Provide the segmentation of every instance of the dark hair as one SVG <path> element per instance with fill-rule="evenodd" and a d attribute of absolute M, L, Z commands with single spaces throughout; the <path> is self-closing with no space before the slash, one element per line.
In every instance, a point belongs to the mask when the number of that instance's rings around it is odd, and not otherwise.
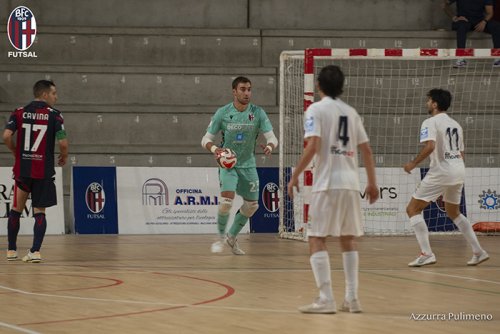
<path fill-rule="evenodd" d="M 429 97 L 433 102 L 437 103 L 438 110 L 441 111 L 445 111 L 449 108 L 451 104 L 452 96 L 450 92 L 446 90 L 442 89 L 432 89 L 427 93 L 427 97 Z"/>
<path fill-rule="evenodd" d="M 324 94 L 334 99 L 339 96 L 343 93 L 343 87 L 345 78 L 343 73 L 340 67 L 333 65 L 329 65 L 322 68 L 319 74 L 317 79 L 319 88 Z"/>
<path fill-rule="evenodd" d="M 239 76 L 235 78 L 232 83 L 232 89 L 236 89 L 238 85 L 238 84 L 243 83 L 250 83 L 251 85 L 251 81 L 247 78 L 243 76 Z"/>
<path fill-rule="evenodd" d="M 33 93 L 35 97 L 40 97 L 44 92 L 49 91 L 52 86 L 56 87 L 55 86 L 54 82 L 50 80 L 38 80 L 33 87 Z"/>

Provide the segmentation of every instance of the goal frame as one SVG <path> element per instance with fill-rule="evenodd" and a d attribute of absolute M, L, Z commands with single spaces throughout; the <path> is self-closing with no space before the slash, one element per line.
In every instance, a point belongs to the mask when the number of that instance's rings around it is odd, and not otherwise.
<path fill-rule="evenodd" d="M 482 58 L 500 58 L 500 49 L 475 49 L 471 48 L 461 49 L 450 49 L 428 48 L 407 49 L 389 48 L 385 49 L 369 48 L 310 48 L 305 50 L 293 51 L 284 51 L 280 54 L 279 93 L 280 148 L 279 155 L 279 206 L 280 210 L 279 227 L 278 233 L 280 238 L 293 239 L 307 241 L 307 233 L 305 228 L 300 231 L 291 232 L 285 230 L 284 221 L 285 218 L 283 212 L 285 205 L 285 194 L 284 190 L 286 186 L 284 176 L 284 128 L 285 124 L 284 115 L 284 103 L 285 93 L 284 89 L 285 77 L 284 61 L 289 57 L 303 57 L 304 61 L 303 85 L 304 83 L 303 112 L 314 102 L 314 90 L 315 86 L 314 77 L 314 65 L 316 60 L 324 58 L 337 59 L 408 59 L 406 60 L 428 58 L 426 59 L 453 60 L 461 58 L 467 59 Z M 302 190 L 304 194 L 302 225 L 307 227 L 307 219 L 309 207 L 309 197 L 312 187 L 313 181 L 313 177 L 310 166 L 304 171 Z"/>

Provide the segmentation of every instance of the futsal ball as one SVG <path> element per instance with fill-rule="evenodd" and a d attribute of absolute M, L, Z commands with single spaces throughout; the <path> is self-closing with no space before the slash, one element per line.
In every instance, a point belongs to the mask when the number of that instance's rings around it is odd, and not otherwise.
<path fill-rule="evenodd" d="M 224 151 L 217 155 L 217 161 L 220 167 L 227 169 L 231 169 L 232 168 L 236 165 L 237 161 L 237 157 L 235 152 L 228 148 L 224 148 Z"/>

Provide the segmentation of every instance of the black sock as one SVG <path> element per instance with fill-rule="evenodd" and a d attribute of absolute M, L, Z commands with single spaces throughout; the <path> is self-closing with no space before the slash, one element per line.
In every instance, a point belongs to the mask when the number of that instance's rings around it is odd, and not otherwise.
<path fill-rule="evenodd" d="M 17 245 L 16 245 L 18 233 L 20 228 L 20 222 L 19 224 L 21 213 L 13 210 L 10 210 L 9 216 L 8 219 L 8 250 L 17 250 Z"/>
<path fill-rule="evenodd" d="M 35 222 L 34 227 L 34 232 L 33 245 L 29 252 L 33 253 L 39 251 L 40 251 L 41 246 L 43 241 L 47 226 L 46 217 L 44 213 L 38 213 L 34 215 Z"/>

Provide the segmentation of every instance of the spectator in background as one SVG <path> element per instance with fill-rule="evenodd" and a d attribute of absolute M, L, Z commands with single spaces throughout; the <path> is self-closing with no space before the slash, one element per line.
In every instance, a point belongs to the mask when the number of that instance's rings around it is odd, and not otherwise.
<path fill-rule="evenodd" d="M 494 13 L 493 20 L 500 22 L 500 0 L 496 0 L 495 4 L 494 5 Z"/>
<path fill-rule="evenodd" d="M 492 20 L 494 13 L 493 4 L 494 0 L 443 0 L 443 9 L 448 16 L 452 19 L 452 30 L 457 31 L 457 49 L 466 48 L 466 39 L 468 31 L 485 32 L 491 34 L 494 48 L 500 48 L 500 22 Z M 458 59 L 454 65 L 454 67 L 463 67 L 467 65 L 466 59 Z M 496 59 L 493 65 L 495 67 L 500 67 L 500 59 Z M 456 2 L 456 14 L 451 10 L 451 5 Z"/>

